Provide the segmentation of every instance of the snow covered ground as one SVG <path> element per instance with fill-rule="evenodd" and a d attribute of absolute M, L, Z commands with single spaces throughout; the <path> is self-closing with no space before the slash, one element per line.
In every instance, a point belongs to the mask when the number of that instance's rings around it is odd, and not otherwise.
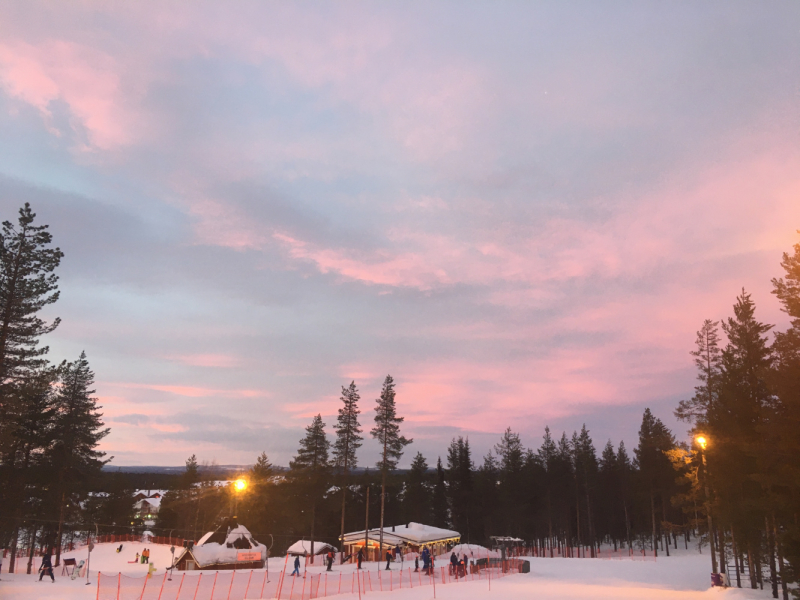
<path fill-rule="evenodd" d="M 709 589 L 710 560 L 707 551 L 699 555 L 696 550 L 688 550 L 671 557 L 659 557 L 656 561 L 543 558 L 531 559 L 531 573 L 515 575 L 491 582 L 491 592 L 487 581 L 462 582 L 436 586 L 436 599 L 457 599 L 476 600 L 485 598 L 553 600 L 582 599 L 635 600 L 719 600 L 766 599 L 771 597 L 769 590 Z M 0 574 L 0 599 L 5 600 L 32 600 L 42 598 L 73 600 L 96 600 L 97 569 L 109 574 L 119 572 L 133 576 L 145 576 L 147 565 L 127 563 L 146 545 L 126 543 L 121 554 L 114 552 L 118 545 L 98 544 L 92 554 L 90 585 L 85 585 L 86 580 L 73 580 L 60 576 L 61 566 L 55 570 L 56 584 L 51 584 L 48 577 L 39 584 L 38 575 Z M 381 593 L 389 600 L 427 600 L 433 597 L 431 587 L 426 587 Z M 162 576 L 164 567 L 170 564 L 169 546 L 147 545 L 151 550 L 151 559 Z M 284 568 L 284 556 L 270 559 L 270 571 L 276 573 Z M 86 559 L 85 547 L 64 556 Z M 337 571 L 351 572 L 353 565 L 333 567 Z M 353 600 L 357 595 L 339 595 L 340 600 Z M 315 565 L 310 571 L 323 571 L 323 565 Z M 368 563 L 370 569 L 380 568 L 376 563 Z"/>

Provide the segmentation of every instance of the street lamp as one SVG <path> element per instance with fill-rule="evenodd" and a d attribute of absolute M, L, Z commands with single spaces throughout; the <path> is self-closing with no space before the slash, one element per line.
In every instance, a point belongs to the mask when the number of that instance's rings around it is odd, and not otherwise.
<path fill-rule="evenodd" d="M 700 434 L 695 437 L 695 442 L 701 448 L 700 452 L 703 466 L 705 473 L 705 486 L 706 506 L 708 522 L 710 548 L 712 563 L 712 573 L 717 574 L 718 570 L 716 552 L 715 536 L 711 511 L 711 498 L 708 483 L 708 470 L 706 461 L 705 450 L 708 444 L 708 438 L 704 435 Z"/>
<path fill-rule="evenodd" d="M 239 496 L 246 491 L 249 482 L 245 479 L 240 477 L 234 481 L 233 485 L 234 495 L 234 505 L 233 516 L 235 517 L 238 510 L 238 504 Z"/>

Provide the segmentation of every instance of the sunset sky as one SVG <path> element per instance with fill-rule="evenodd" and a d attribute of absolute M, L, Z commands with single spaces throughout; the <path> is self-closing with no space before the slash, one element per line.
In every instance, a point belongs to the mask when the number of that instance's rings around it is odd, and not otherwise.
<path fill-rule="evenodd" d="M 355 380 L 361 393 L 365 435 L 372 425 L 372 408 L 387 372 L 395 378 L 405 435 L 415 438 L 400 466 L 420 450 L 433 464 L 454 435 L 468 435 L 478 462 L 509 425 L 537 448 L 546 424 L 558 435 L 587 425 L 599 450 L 609 438 L 632 448 L 646 406 L 684 438 L 686 427 L 671 416 L 678 400 L 692 396 L 695 375 L 690 352 L 703 319 L 727 317 L 742 286 L 754 295 L 759 318 L 783 329 L 787 322 L 770 290 L 783 252 L 800 240 L 800 10 L 799 2 L 324 2 L 48 2 L 0 2 L 0 219 L 14 219 L 19 206 L 28 200 L 63 251 L 60 302 L 47 312 L 64 320 L 49 340 L 52 361 L 73 360 L 84 349 L 97 376 L 97 392 L 111 434 L 102 443 L 117 465 L 180 465 L 192 452 L 202 461 L 249 464 L 264 449 L 276 464 L 287 465 L 313 415 L 321 412 L 331 434 L 341 387 Z M 374 464 L 378 447 L 369 439 L 358 457 L 362 466 Z"/>

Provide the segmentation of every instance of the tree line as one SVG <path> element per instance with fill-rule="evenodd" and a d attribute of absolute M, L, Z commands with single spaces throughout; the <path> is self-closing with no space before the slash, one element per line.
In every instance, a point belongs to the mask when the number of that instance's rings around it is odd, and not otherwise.
<path fill-rule="evenodd" d="M 287 470 L 275 468 L 263 452 L 248 473 L 250 488 L 240 498 L 202 478 L 194 455 L 163 500 L 153 532 L 197 539 L 225 516 L 236 513 L 256 535 L 273 535 L 277 553 L 301 537 L 336 544 L 345 532 L 414 521 L 457 530 L 465 541 L 488 544 L 492 535 L 516 536 L 546 551 L 594 553 L 603 545 L 668 554 L 682 543 L 707 545 L 715 572 L 731 566 L 739 584 L 771 585 L 773 596 L 788 598 L 788 585 L 798 580 L 800 565 L 800 273 L 799 243 L 781 261 L 783 276 L 772 280 L 773 293 L 791 321 L 785 332 L 758 320 L 753 297 L 743 289 L 725 320 L 706 319 L 698 332 L 693 355 L 699 380 L 693 396 L 680 402 L 674 414 L 689 425 L 690 443 L 681 442 L 648 408 L 644 411 L 635 448 L 608 441 L 599 451 L 586 427 L 559 436 L 546 427 L 540 440 L 526 447 L 519 434 L 507 428 L 489 454 L 475 458 L 468 438 L 456 436 L 435 463 L 416 451 L 409 469 L 398 470 L 398 463 L 412 440 L 401 435 L 394 380 L 387 375 L 377 400 L 371 436 L 380 444 L 380 460 L 370 469 L 359 468 L 358 453 L 364 438 L 359 391 L 355 381 L 344 387 L 331 442 L 320 414 L 312 419 Z M 42 311 L 59 300 L 57 269 L 63 256 L 44 225 L 37 225 L 29 204 L 22 206 L 16 223 L 3 222 L 0 237 L 0 506 L 0 542 L 15 555 L 18 547 L 52 546 L 57 552 L 65 538 L 103 526 L 102 534 L 141 531 L 144 524 L 134 516 L 130 476 L 101 473 L 109 459 L 96 447 L 108 433 L 93 391 L 94 376 L 84 352 L 72 362 L 51 363 L 43 339 L 59 325 L 60 319 L 44 320 Z"/>

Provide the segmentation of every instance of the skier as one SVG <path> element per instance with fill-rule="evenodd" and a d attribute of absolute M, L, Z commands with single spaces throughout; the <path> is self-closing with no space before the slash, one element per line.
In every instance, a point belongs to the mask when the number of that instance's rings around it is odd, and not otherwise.
<path fill-rule="evenodd" d="M 300 574 L 299 570 L 300 568 L 300 559 L 298 554 L 295 558 L 294 563 L 294 570 L 291 574 L 291 576 L 299 576 Z"/>
<path fill-rule="evenodd" d="M 422 550 L 423 568 L 426 574 L 430 574 L 430 550 L 426 547 Z"/>
<path fill-rule="evenodd" d="M 451 572 L 452 574 L 456 576 L 457 579 L 458 575 L 458 563 L 459 563 L 457 555 L 453 551 L 451 554 L 450 560 L 451 566 L 450 564 Z"/>
<path fill-rule="evenodd" d="M 42 562 L 40 568 L 40 575 L 39 580 L 40 582 L 45 574 L 50 576 L 53 584 L 55 580 L 53 572 L 53 568 L 51 558 L 51 551 L 48 549 L 46 553 L 42 558 Z"/>
<path fill-rule="evenodd" d="M 363 549 L 359 549 L 358 553 L 357 554 L 357 568 L 360 570 L 362 567 L 362 562 L 364 558 Z"/>
<path fill-rule="evenodd" d="M 390 563 L 393 559 L 392 552 L 391 550 L 387 550 L 386 555 L 386 559 L 387 563 L 386 566 L 386 570 L 390 570 Z"/>
<path fill-rule="evenodd" d="M 334 559 L 334 555 L 333 551 L 329 551 L 327 555 L 327 571 L 332 571 L 332 566 Z"/>

